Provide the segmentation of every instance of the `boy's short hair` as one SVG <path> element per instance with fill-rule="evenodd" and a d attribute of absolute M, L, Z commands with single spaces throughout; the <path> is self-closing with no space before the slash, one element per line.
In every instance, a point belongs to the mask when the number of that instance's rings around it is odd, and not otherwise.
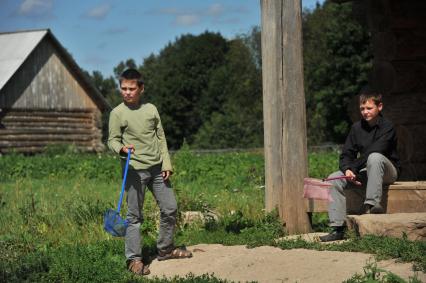
<path fill-rule="evenodd" d="M 378 105 L 381 103 L 382 103 L 382 94 L 378 91 L 369 88 L 365 88 L 361 90 L 359 97 L 359 103 L 362 104 L 366 103 L 368 100 L 372 99 L 375 104 Z"/>
<path fill-rule="evenodd" d="M 139 87 L 140 86 L 144 84 L 144 82 L 142 78 L 142 74 L 137 70 L 133 68 L 129 68 L 122 72 L 119 78 L 120 86 L 123 80 L 136 80 Z"/>

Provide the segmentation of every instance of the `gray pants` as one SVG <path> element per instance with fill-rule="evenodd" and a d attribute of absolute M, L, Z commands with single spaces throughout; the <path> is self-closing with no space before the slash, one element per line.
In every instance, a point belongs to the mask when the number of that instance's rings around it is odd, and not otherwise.
<path fill-rule="evenodd" d="M 177 211 L 177 204 L 175 195 L 168 181 L 163 180 L 161 169 L 161 165 L 157 165 L 145 170 L 133 170 L 129 169 L 127 179 L 126 186 L 128 210 L 126 219 L 130 222 L 126 232 L 125 241 L 125 255 L 127 260 L 142 259 L 141 248 L 141 240 L 140 227 L 143 220 L 143 206 L 146 188 L 150 189 L 160 209 L 160 216 L 159 233 L 157 241 L 157 249 L 162 252 L 167 251 L 173 247 L 173 237 L 175 228 Z"/>
<path fill-rule="evenodd" d="M 365 204 L 375 205 L 381 203 L 383 184 L 390 184 L 396 181 L 397 177 L 397 170 L 390 160 L 380 153 L 371 153 L 368 158 L 366 168 L 361 170 L 359 178 L 362 183 L 362 187 L 366 189 L 366 195 L 364 203 Z M 330 226 L 341 226 L 345 225 L 346 219 L 346 199 L 344 190 L 350 187 L 354 187 L 361 188 L 357 186 L 345 179 L 329 181 L 334 184 L 331 190 L 331 194 L 333 201 L 329 203 L 328 211 L 330 223 Z M 333 177 L 342 176 L 345 174 L 341 171 L 337 171 L 330 175 L 329 178 Z"/>

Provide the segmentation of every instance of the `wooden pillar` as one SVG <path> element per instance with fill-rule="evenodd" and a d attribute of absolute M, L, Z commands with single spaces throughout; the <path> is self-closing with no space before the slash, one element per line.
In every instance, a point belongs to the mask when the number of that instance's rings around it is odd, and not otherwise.
<path fill-rule="evenodd" d="M 262 20 L 262 39 L 263 100 L 264 120 L 264 136 L 266 189 L 265 204 L 267 212 L 277 208 L 280 216 L 285 222 L 287 231 L 292 234 L 310 232 L 310 227 L 309 219 L 305 207 L 305 202 L 302 196 L 303 192 L 303 178 L 307 176 L 307 157 L 305 104 L 303 80 L 302 35 L 301 0 L 261 0 Z"/>

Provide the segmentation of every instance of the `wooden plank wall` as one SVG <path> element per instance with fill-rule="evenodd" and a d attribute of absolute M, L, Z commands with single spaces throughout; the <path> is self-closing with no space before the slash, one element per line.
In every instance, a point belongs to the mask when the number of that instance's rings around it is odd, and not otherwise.
<path fill-rule="evenodd" d="M 46 37 L 35 49 L 13 76 L 0 91 L 0 108 L 13 109 L 53 109 L 57 110 L 76 109 L 95 109 L 97 107 L 79 81 L 78 81 L 69 67 L 59 54 L 59 52 Z"/>
<path fill-rule="evenodd" d="M 402 164 L 402 174 L 399 179 L 413 181 L 426 180 L 426 55 L 426 1 L 408 0 L 401 1 L 397 0 L 371 1 L 362 0 L 355 2 L 354 10 L 364 9 L 363 13 L 359 11 L 355 14 L 366 14 L 368 26 L 372 33 L 372 47 L 374 58 L 373 69 L 368 83 L 384 92 L 384 114 L 396 125 L 399 142 L 398 148 Z"/>
<path fill-rule="evenodd" d="M 91 110 L 63 111 L 25 111 L 13 110 L 2 114 L 0 117 L 0 153 L 16 152 L 25 153 L 41 152 L 47 145 L 72 144 L 78 148 L 85 151 L 99 151 L 103 149 L 101 141 L 100 119 L 96 112 Z"/>

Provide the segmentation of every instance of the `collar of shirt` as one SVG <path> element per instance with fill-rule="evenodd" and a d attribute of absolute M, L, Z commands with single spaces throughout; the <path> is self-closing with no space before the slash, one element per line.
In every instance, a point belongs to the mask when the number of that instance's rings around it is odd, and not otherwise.
<path fill-rule="evenodd" d="M 379 115 L 376 124 L 375 124 L 372 126 L 370 126 L 366 120 L 362 119 L 361 122 L 362 127 L 367 130 L 370 130 L 377 127 L 378 128 L 380 128 L 383 123 L 383 117 L 382 113 L 379 113 Z"/>

